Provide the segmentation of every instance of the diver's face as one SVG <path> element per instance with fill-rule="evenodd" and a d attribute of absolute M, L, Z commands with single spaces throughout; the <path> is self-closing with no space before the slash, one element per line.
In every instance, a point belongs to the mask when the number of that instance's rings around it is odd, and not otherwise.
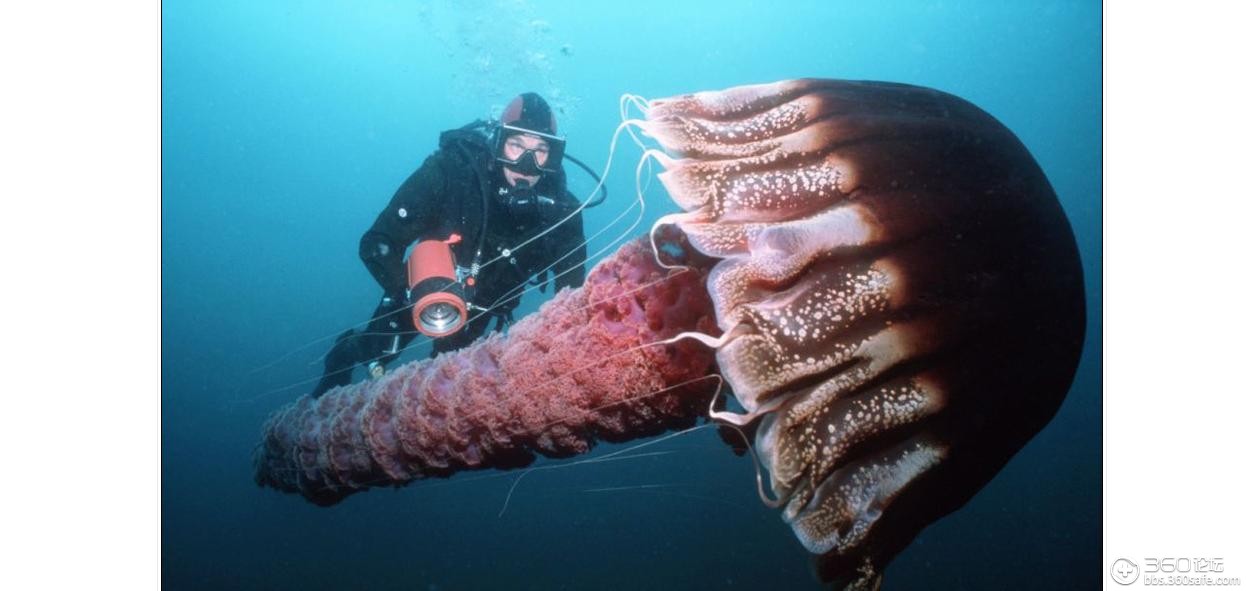
<path fill-rule="evenodd" d="M 543 167 L 548 160 L 550 149 L 548 141 L 531 134 L 516 134 L 506 139 L 502 149 L 503 155 L 507 160 L 518 161 L 526 152 L 531 151 L 537 165 Z M 540 175 L 525 175 L 517 172 L 504 165 L 503 172 L 505 179 L 510 186 L 515 187 L 519 180 L 526 180 L 529 185 L 534 185 L 541 179 Z"/>

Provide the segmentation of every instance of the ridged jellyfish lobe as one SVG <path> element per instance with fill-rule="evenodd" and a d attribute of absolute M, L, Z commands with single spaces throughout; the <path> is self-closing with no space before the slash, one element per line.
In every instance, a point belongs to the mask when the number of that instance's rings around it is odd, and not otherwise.
<path fill-rule="evenodd" d="M 1080 355 L 1085 319 L 1082 271 L 1071 228 L 1047 179 L 1020 141 L 998 121 L 966 101 L 935 90 L 891 83 L 797 80 L 651 101 L 643 129 L 667 150 L 661 182 L 686 213 L 671 217 L 697 251 L 718 259 L 707 280 L 719 327 L 727 337 L 716 358 L 745 414 L 737 421 L 756 421 L 755 443 L 769 472 L 771 489 L 784 503 L 783 515 L 807 549 L 818 555 L 822 577 L 864 587 L 876 583 L 882 568 L 928 524 L 965 503 L 1053 416 L 1067 392 Z"/>

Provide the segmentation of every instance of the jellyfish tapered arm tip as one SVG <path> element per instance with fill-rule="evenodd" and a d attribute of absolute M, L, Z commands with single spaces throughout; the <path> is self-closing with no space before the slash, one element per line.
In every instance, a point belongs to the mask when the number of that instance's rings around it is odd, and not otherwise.
<path fill-rule="evenodd" d="M 332 505 L 348 495 L 371 487 L 400 485 L 421 478 L 450 475 L 463 470 L 524 467 L 538 456 L 567 457 L 588 451 L 596 440 L 623 441 L 690 425 L 704 415 L 715 381 L 700 379 L 712 373 L 713 351 L 692 341 L 660 342 L 687 331 L 713 331 L 710 302 L 703 286 L 704 274 L 696 269 L 669 269 L 659 266 L 642 240 L 627 244 L 595 267 L 582 288 L 563 290 L 537 312 L 513 325 L 505 335 L 496 335 L 461 350 L 400 367 L 381 378 L 335 389 L 318 398 L 302 397 L 274 413 L 267 422 L 255 458 L 255 479 L 260 485 L 300 494 L 316 504 Z"/>

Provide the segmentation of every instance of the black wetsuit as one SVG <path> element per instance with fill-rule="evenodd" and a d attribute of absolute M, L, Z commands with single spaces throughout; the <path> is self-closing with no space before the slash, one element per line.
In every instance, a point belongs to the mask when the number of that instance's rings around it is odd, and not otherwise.
<path fill-rule="evenodd" d="M 539 284 L 543 292 L 552 274 L 555 289 L 580 286 L 584 280 L 585 249 L 582 217 L 578 213 L 539 239 L 519 249 L 518 245 L 575 212 L 580 204 L 566 188 L 565 173 L 543 175 L 531 192 L 540 197 L 535 208 L 513 209 L 505 206 L 503 197 L 511 190 L 498 166 L 492 166 L 492 156 L 482 133 L 457 129 L 443 134 L 440 147 L 403 183 L 360 242 L 360 257 L 385 294 L 363 332 L 349 331 L 340 335 L 326 358 L 325 375 L 312 393 L 316 398 L 332 387 L 349 383 L 353 366 L 377 361 L 387 365 L 417 335 L 405 297 L 406 282 L 405 253 L 412 244 L 425 239 L 445 239 L 456 233 L 463 239 L 452 247 L 457 266 L 468 267 L 478 258 L 481 267 L 468 301 L 479 309 L 491 309 L 488 314 L 470 310 L 468 323 L 455 334 L 433 340 L 432 355 L 464 347 L 486 333 L 491 324 L 496 331 L 504 328 L 530 280 Z M 506 249 L 514 251 L 509 257 L 501 256 Z"/>

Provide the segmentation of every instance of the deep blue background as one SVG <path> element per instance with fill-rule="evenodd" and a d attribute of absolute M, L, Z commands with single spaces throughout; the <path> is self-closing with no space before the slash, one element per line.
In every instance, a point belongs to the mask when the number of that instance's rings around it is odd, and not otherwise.
<path fill-rule="evenodd" d="M 518 487 L 505 516 L 497 517 L 513 476 L 477 479 L 477 475 L 361 494 L 330 510 L 253 485 L 250 452 L 266 414 L 309 389 L 327 342 L 308 343 L 365 319 L 380 292 L 356 258 L 357 240 L 402 181 L 433 148 L 439 131 L 497 111 L 512 94 L 533 89 L 553 99 L 571 152 L 599 167 L 604 163 L 622 92 L 654 97 L 797 77 L 889 80 L 936 87 L 975 102 L 1009 126 L 1032 151 L 1057 190 L 1077 232 L 1086 272 L 1090 314 L 1086 350 L 1077 380 L 1058 416 L 967 507 L 930 527 L 888 570 L 888 589 L 1098 588 L 1101 528 L 1101 18 L 1096 2 L 770 2 L 757 2 L 290 2 L 164 2 L 163 15 L 163 560 L 163 579 L 168 589 L 773 588 L 816 588 L 805 552 L 778 515 L 756 500 L 751 464 L 729 453 L 707 429 L 652 447 L 670 455 L 533 473 Z M 620 143 L 609 203 L 586 214 L 589 234 L 618 216 L 635 196 L 632 173 L 639 151 Z M 670 209 L 657 188 L 642 227 Z M 655 484 L 669 486 L 598 492 L 588 490 Z M 591 185 L 581 176 L 572 185 L 583 196 Z M 603 247 L 616 230 L 589 246 Z"/>

